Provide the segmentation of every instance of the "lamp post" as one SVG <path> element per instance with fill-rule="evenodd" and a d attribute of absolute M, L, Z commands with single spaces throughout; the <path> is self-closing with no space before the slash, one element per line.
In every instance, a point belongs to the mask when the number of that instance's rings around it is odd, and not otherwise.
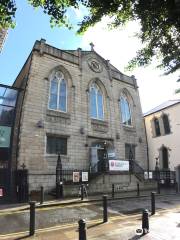
<path fill-rule="evenodd" d="M 130 145 L 129 154 L 129 158 L 130 170 L 131 174 L 133 171 L 133 157 L 132 146 Z"/>
<path fill-rule="evenodd" d="M 63 197 L 63 188 L 62 173 L 62 165 L 60 153 L 58 151 L 58 156 L 56 168 L 56 198 L 58 199 Z"/>
<path fill-rule="evenodd" d="M 108 156 L 107 147 L 107 143 L 108 142 L 104 141 L 104 153 L 103 166 L 103 171 L 105 172 L 108 168 Z"/>

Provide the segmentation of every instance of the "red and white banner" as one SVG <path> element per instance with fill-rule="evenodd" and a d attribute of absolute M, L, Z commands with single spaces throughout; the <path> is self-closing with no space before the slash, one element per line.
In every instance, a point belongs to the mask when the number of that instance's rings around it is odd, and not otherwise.
<path fill-rule="evenodd" d="M 129 161 L 117 160 L 109 160 L 109 170 L 112 171 L 129 171 Z"/>

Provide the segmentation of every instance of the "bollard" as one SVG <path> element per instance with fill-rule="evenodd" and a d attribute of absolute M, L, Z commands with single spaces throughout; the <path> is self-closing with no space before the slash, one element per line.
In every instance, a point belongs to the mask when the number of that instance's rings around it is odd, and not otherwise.
<path fill-rule="evenodd" d="M 137 183 L 137 196 L 140 196 L 140 192 L 139 183 Z"/>
<path fill-rule="evenodd" d="M 40 204 L 43 204 L 44 202 L 44 188 L 45 187 L 41 186 L 40 197 Z"/>
<path fill-rule="evenodd" d="M 81 185 L 81 200 L 85 199 L 84 198 L 84 188 L 82 183 Z"/>
<path fill-rule="evenodd" d="M 107 207 L 107 197 L 105 194 L 103 197 L 103 220 L 104 224 L 106 222 L 108 222 L 108 218 Z"/>
<path fill-rule="evenodd" d="M 151 192 L 151 215 L 154 215 L 155 213 L 155 192 Z"/>
<path fill-rule="evenodd" d="M 114 198 L 115 190 L 115 186 L 116 185 L 112 184 L 112 198 Z"/>
<path fill-rule="evenodd" d="M 32 236 L 35 234 L 35 206 L 36 202 L 35 201 L 31 201 L 30 203 L 29 201 L 30 207 L 30 224 L 29 231 L 29 235 Z"/>
<path fill-rule="evenodd" d="M 160 193 L 160 184 L 161 183 L 157 182 L 157 191 L 159 195 Z"/>
<path fill-rule="evenodd" d="M 142 220 L 142 224 L 143 234 L 147 234 L 149 231 L 149 214 L 147 209 L 144 209 L 143 211 Z"/>
<path fill-rule="evenodd" d="M 178 193 L 178 183 L 176 181 L 175 185 L 176 193 Z"/>
<path fill-rule="evenodd" d="M 86 240 L 86 223 L 84 219 L 80 219 L 78 222 L 79 226 L 79 240 Z"/>

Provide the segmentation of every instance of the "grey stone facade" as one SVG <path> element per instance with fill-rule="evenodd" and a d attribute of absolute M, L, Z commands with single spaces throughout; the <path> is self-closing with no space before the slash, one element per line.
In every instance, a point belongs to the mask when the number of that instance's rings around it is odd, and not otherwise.
<path fill-rule="evenodd" d="M 89 169 L 90 161 L 90 150 L 93 143 L 100 141 L 107 141 L 114 148 L 117 159 L 125 159 L 125 143 L 136 145 L 136 160 L 145 170 L 147 167 L 147 155 L 146 151 L 147 147 L 140 101 L 136 79 L 123 74 L 94 51 L 84 51 L 80 49 L 72 51 L 60 50 L 45 43 L 45 40 L 37 41 L 27 61 L 15 81 L 14 86 L 20 87 L 24 89 L 24 95 L 20 96 L 21 108 L 18 147 L 18 154 L 17 161 L 18 169 L 24 163 L 29 171 L 29 182 L 30 190 L 36 189 L 43 184 L 47 190 L 55 186 L 55 178 L 48 174 L 55 173 L 57 158 L 57 154 L 46 154 L 47 134 L 67 137 L 67 155 L 61 155 L 63 169 Z M 50 86 L 50 78 L 55 70 L 60 70 L 64 75 L 66 79 L 68 87 L 67 108 L 67 113 L 48 109 L 48 105 Z M 89 88 L 92 82 L 96 82 L 101 89 L 104 97 L 104 120 L 91 119 L 89 113 Z M 119 104 L 120 97 L 122 93 L 128 94 L 132 113 L 132 126 L 123 126 L 121 119 L 121 114 Z M 92 59 L 98 62 L 100 67 L 98 70 L 91 66 Z M 38 126 L 39 121 L 43 126 Z"/>

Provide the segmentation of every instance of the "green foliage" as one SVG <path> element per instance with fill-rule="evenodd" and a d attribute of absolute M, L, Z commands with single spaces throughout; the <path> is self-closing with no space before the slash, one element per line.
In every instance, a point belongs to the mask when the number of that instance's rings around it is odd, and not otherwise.
<path fill-rule="evenodd" d="M 137 66 L 144 66 L 150 64 L 153 60 L 154 55 L 161 60 L 160 67 L 165 69 L 165 74 L 173 73 L 180 68 L 180 49 L 179 45 L 180 41 L 180 0 L 99 0 L 27 0 L 33 7 L 37 8 L 41 7 L 46 15 L 47 13 L 51 18 L 50 22 L 52 26 L 64 26 L 71 29 L 72 25 L 69 21 L 66 14 L 70 7 L 77 8 L 81 5 L 85 6 L 89 10 L 89 14 L 83 18 L 83 20 L 78 24 L 79 28 L 78 33 L 83 33 L 91 26 L 93 26 L 105 16 L 110 17 L 111 21 L 110 28 L 117 28 L 125 24 L 131 20 L 138 20 L 141 25 L 141 34 L 139 35 L 144 47 L 138 51 L 136 57 L 129 62 L 128 68 L 132 69 Z M 0 28 L 12 27 L 14 23 L 16 7 L 14 0 L 1 0 L 0 7 Z"/>

